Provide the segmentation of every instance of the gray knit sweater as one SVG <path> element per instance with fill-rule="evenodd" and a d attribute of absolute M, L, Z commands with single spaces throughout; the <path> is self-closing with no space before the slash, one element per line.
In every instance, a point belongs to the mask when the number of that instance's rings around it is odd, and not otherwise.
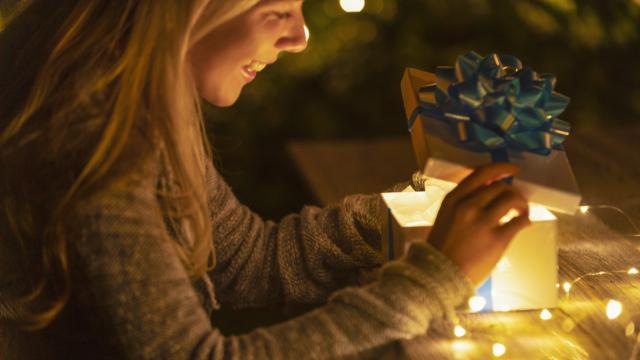
<path fill-rule="evenodd" d="M 380 199 L 377 195 L 347 197 L 340 203 L 325 208 L 305 207 L 299 214 L 289 215 L 278 223 L 264 221 L 239 202 L 210 162 L 207 169 L 208 201 L 214 232 L 217 267 L 202 279 L 190 280 L 172 246 L 156 194 L 157 183 L 162 177 L 158 166 L 152 166 L 131 177 L 124 186 L 84 203 L 76 221 L 80 235 L 72 242 L 70 250 L 73 279 L 72 298 L 59 318 L 46 330 L 33 333 L 22 332 L 1 321 L 15 315 L 18 310 L 0 297 L 0 359 L 96 358 L 171 359 L 330 359 L 352 357 L 395 340 L 408 338 L 425 333 L 432 318 L 450 315 L 471 293 L 471 285 L 455 265 L 426 243 L 414 245 L 403 259 L 384 264 L 377 281 L 361 287 L 353 286 L 359 269 L 377 267 L 382 261 L 379 251 L 381 226 L 376 216 Z M 210 311 L 218 306 L 239 308 L 268 306 L 289 303 L 320 303 L 325 304 L 304 315 L 274 326 L 257 329 L 245 335 L 224 337 L 210 320 Z"/>

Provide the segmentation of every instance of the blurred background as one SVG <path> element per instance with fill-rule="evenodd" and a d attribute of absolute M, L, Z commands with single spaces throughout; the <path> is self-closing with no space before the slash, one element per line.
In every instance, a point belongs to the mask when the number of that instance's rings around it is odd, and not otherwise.
<path fill-rule="evenodd" d="M 349 0 L 306 0 L 304 5 L 310 39 L 308 49 L 301 54 L 284 56 L 249 85 L 236 105 L 226 109 L 205 108 L 207 124 L 218 166 L 240 199 L 265 217 L 275 219 L 316 201 L 302 180 L 287 151 L 287 143 L 294 139 L 371 139 L 407 135 L 399 84 L 404 68 L 409 66 L 431 71 L 438 65 L 452 65 L 458 55 L 473 49 L 482 55 L 493 52 L 514 54 L 536 71 L 556 74 L 558 79 L 557 90 L 571 98 L 571 105 L 561 117 L 575 127 L 590 126 L 617 127 L 640 121 L 640 72 L 636 58 L 640 56 L 640 0 Z M 0 0 L 0 30 L 12 14 L 16 1 Z"/>

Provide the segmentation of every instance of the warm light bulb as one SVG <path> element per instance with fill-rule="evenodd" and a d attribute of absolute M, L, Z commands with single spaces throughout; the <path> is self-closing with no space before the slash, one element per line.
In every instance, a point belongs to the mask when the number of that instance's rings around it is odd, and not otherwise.
<path fill-rule="evenodd" d="M 308 43 L 308 41 L 310 37 L 310 32 L 308 27 L 306 26 L 308 25 L 304 25 L 304 29 L 305 39 Z"/>
<path fill-rule="evenodd" d="M 499 343 L 494 343 L 492 348 L 493 354 L 495 357 L 499 357 L 503 356 L 506 352 L 506 348 L 503 344 Z"/>
<path fill-rule="evenodd" d="M 342 9 L 346 12 L 358 12 L 362 11 L 365 5 L 365 0 L 340 0 L 340 5 Z"/>
<path fill-rule="evenodd" d="M 583 205 L 579 207 L 579 211 L 583 214 L 586 214 L 588 212 L 589 208 L 589 206 L 585 205 Z"/>
<path fill-rule="evenodd" d="M 541 319 L 547 321 L 545 320 L 550 320 L 552 317 L 552 313 L 547 309 L 543 309 L 540 313 L 540 317 Z"/>
<path fill-rule="evenodd" d="M 606 316 L 611 320 L 615 319 L 621 315 L 623 309 L 622 305 L 619 301 L 613 300 L 609 300 L 606 307 Z"/>
<path fill-rule="evenodd" d="M 567 282 L 565 282 L 564 281 L 563 286 L 564 291 L 568 293 L 570 290 L 572 286 L 571 283 Z"/>
<path fill-rule="evenodd" d="M 460 325 L 456 325 L 454 328 L 454 335 L 457 337 L 462 337 L 466 334 L 466 330 L 461 326 Z"/>
<path fill-rule="evenodd" d="M 634 275 L 639 273 L 638 269 L 634 267 L 631 267 L 628 271 L 627 273 L 631 275 Z"/>
<path fill-rule="evenodd" d="M 628 337 L 632 337 L 635 333 L 635 326 L 634 322 L 629 322 L 625 328 L 625 335 Z"/>
<path fill-rule="evenodd" d="M 474 296 L 469 299 L 468 304 L 472 312 L 478 312 L 482 310 L 485 306 L 486 304 L 486 300 L 484 297 L 480 296 Z"/>

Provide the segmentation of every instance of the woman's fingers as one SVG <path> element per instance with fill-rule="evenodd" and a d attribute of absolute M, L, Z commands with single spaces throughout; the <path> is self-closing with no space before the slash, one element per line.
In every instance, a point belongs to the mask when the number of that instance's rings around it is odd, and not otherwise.
<path fill-rule="evenodd" d="M 460 183 L 450 194 L 450 200 L 454 202 L 467 196 L 479 188 L 486 186 L 496 181 L 513 175 L 517 173 L 519 169 L 516 165 L 509 163 L 493 163 L 477 169 L 463 180 Z"/>
<path fill-rule="evenodd" d="M 505 192 L 510 190 L 511 186 L 503 182 L 497 181 L 484 188 L 479 189 L 476 191 L 469 194 L 467 198 L 462 201 L 471 203 L 479 209 L 485 208 L 500 195 Z"/>
<path fill-rule="evenodd" d="M 526 215 L 528 218 L 528 202 L 522 195 L 513 188 L 509 187 L 495 198 L 486 206 L 484 215 L 487 221 L 492 224 L 498 224 L 500 220 L 512 209 L 519 211 L 519 215 Z"/>
<path fill-rule="evenodd" d="M 510 240 L 505 242 L 508 246 L 509 241 L 520 231 L 529 225 L 530 225 L 531 221 L 529 219 L 528 215 L 524 214 L 526 215 L 521 215 L 514 218 L 505 224 L 501 226 L 497 229 L 499 236 L 503 239 Z"/>

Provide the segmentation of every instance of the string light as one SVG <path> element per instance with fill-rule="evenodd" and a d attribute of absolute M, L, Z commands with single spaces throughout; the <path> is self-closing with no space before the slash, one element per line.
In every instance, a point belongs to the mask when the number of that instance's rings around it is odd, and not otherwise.
<path fill-rule="evenodd" d="M 606 316 L 611 320 L 618 318 L 622 312 L 623 308 L 621 303 L 619 301 L 615 300 L 609 300 L 606 306 Z"/>
<path fill-rule="evenodd" d="M 494 356 L 496 357 L 500 357 L 504 355 L 506 352 L 506 346 L 500 343 L 494 343 L 492 347 L 492 351 Z"/>
<path fill-rule="evenodd" d="M 454 328 L 454 335 L 457 337 L 462 337 L 466 334 L 466 330 L 461 326 L 460 325 L 456 325 Z"/>
<path fill-rule="evenodd" d="M 634 322 L 629 322 L 625 328 L 625 335 L 628 337 L 632 337 L 635 333 L 635 326 Z"/>
<path fill-rule="evenodd" d="M 609 205 L 583 205 L 578 207 L 581 214 L 586 214 L 589 210 L 596 209 L 603 209 L 612 210 L 622 215 L 628 222 L 635 233 L 633 234 L 627 234 L 626 236 L 640 237 L 640 228 L 634 223 L 629 215 L 624 211 L 620 208 L 615 206 Z"/>
<path fill-rule="evenodd" d="M 553 316 L 551 312 L 547 309 L 543 309 L 540 313 L 540 318 L 545 321 L 548 320 L 550 320 Z"/>
<path fill-rule="evenodd" d="M 365 5 L 365 0 L 340 0 L 340 5 L 342 9 L 346 12 L 358 12 L 362 11 Z"/>
<path fill-rule="evenodd" d="M 469 299 L 468 303 L 469 307 L 472 312 L 478 312 L 482 310 L 486 305 L 486 300 L 484 297 L 480 296 L 473 296 Z"/>
<path fill-rule="evenodd" d="M 601 271 L 584 274 L 572 280 L 556 283 L 556 288 L 562 288 L 568 298 L 572 288 L 579 282 L 587 278 L 608 275 L 623 275 L 635 276 L 640 274 L 639 266 L 631 266 L 623 270 L 609 271 Z M 605 314 L 608 319 L 613 321 L 620 318 L 624 310 L 623 305 L 620 301 L 613 299 L 609 299 L 606 304 L 605 309 Z M 639 233 L 625 236 L 636 236 L 640 237 L 640 231 L 627 214 L 620 209 L 613 206 L 605 205 L 591 206 L 587 205 L 579 206 L 579 213 L 586 214 L 589 210 L 598 208 L 609 209 L 616 211 L 626 217 L 634 231 Z M 473 296 L 468 300 L 468 305 L 471 312 L 478 312 L 483 310 L 487 304 L 487 300 L 481 296 Z M 568 333 L 574 330 L 577 325 L 576 320 L 568 316 L 567 317 L 561 316 L 562 320 L 560 324 L 561 329 Z M 495 341 L 492 346 L 492 352 L 494 357 L 501 357 L 505 355 L 507 351 L 506 345 Z M 635 338 L 637 329 L 635 323 L 632 321 L 627 323 L 623 330 L 626 337 Z M 468 335 L 473 332 L 466 329 L 459 325 L 455 325 L 453 333 L 457 339 Z M 545 308 L 539 311 L 539 318 L 543 321 L 547 321 L 553 319 L 554 315 L 550 310 Z M 635 355 L 640 354 L 640 332 L 638 332 L 636 341 L 633 347 L 631 359 L 635 359 Z M 464 347 L 465 350 L 469 350 L 470 342 L 465 342 L 465 346 L 455 346 L 460 345 L 465 341 L 461 339 L 452 341 L 454 350 L 460 350 Z"/>

